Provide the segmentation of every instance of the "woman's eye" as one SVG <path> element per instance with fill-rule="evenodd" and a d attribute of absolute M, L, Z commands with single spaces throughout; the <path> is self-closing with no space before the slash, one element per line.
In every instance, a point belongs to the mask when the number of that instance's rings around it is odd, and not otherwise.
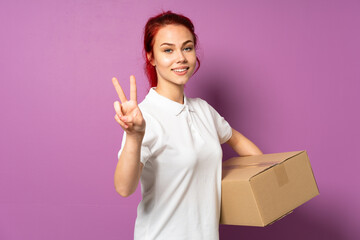
<path fill-rule="evenodd" d="M 187 51 L 191 51 L 192 49 L 192 47 L 187 47 L 183 50 Z"/>
<path fill-rule="evenodd" d="M 164 52 L 168 53 L 172 52 L 172 49 L 165 49 Z"/>

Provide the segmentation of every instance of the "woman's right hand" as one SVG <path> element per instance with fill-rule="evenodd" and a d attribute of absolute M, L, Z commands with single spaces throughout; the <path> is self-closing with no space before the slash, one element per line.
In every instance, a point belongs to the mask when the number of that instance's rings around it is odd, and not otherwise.
<path fill-rule="evenodd" d="M 114 117 L 117 122 L 118 122 L 125 132 L 129 135 L 144 135 L 146 123 L 138 106 L 137 101 L 137 95 L 136 82 L 135 78 L 132 74 L 130 77 L 130 100 L 127 99 L 118 81 L 115 77 L 112 78 L 112 82 L 118 95 L 121 102 L 117 101 L 114 102 L 114 108 L 116 113 Z"/>

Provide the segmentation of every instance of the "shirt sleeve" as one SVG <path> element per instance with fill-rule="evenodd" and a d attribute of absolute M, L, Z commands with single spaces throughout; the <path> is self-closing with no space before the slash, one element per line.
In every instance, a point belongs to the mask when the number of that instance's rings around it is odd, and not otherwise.
<path fill-rule="evenodd" d="M 215 127 L 216 129 L 220 144 L 222 144 L 226 142 L 231 138 L 232 134 L 232 129 L 229 123 L 209 104 L 208 105 L 209 109 L 214 122 Z"/>
<path fill-rule="evenodd" d="M 151 152 L 150 150 L 156 140 L 155 141 L 155 136 L 152 130 L 151 131 L 150 123 L 146 118 L 146 128 L 144 137 L 142 142 L 141 149 L 140 157 L 140 161 L 145 165 L 145 164 L 151 156 Z M 126 133 L 125 131 L 123 135 L 121 147 L 118 153 L 118 160 L 123 150 L 126 140 Z"/>

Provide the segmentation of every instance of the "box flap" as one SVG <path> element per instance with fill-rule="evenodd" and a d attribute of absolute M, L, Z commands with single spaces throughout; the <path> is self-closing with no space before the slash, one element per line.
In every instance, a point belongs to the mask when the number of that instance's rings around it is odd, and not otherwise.
<path fill-rule="evenodd" d="M 294 152 L 289 152 L 268 154 L 252 156 L 240 157 L 235 157 L 223 162 L 222 167 L 223 165 L 223 181 L 244 180 L 249 179 L 254 176 L 264 171 L 269 168 L 282 162 L 305 151 L 292 151 Z"/>

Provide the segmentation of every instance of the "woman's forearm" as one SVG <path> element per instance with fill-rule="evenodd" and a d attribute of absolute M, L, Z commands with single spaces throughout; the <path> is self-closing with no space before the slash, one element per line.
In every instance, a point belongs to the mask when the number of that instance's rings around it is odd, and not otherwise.
<path fill-rule="evenodd" d="M 143 135 L 127 135 L 125 144 L 121 154 L 118 160 L 114 176 L 114 185 L 116 190 L 121 196 L 126 197 L 132 194 L 137 188 L 143 166 L 143 165 L 140 161 L 141 147 Z"/>
<path fill-rule="evenodd" d="M 259 155 L 263 154 L 261 150 L 251 141 L 243 135 L 234 129 L 232 129 L 232 137 L 227 142 L 233 149 L 235 151 L 241 156 Z"/>

